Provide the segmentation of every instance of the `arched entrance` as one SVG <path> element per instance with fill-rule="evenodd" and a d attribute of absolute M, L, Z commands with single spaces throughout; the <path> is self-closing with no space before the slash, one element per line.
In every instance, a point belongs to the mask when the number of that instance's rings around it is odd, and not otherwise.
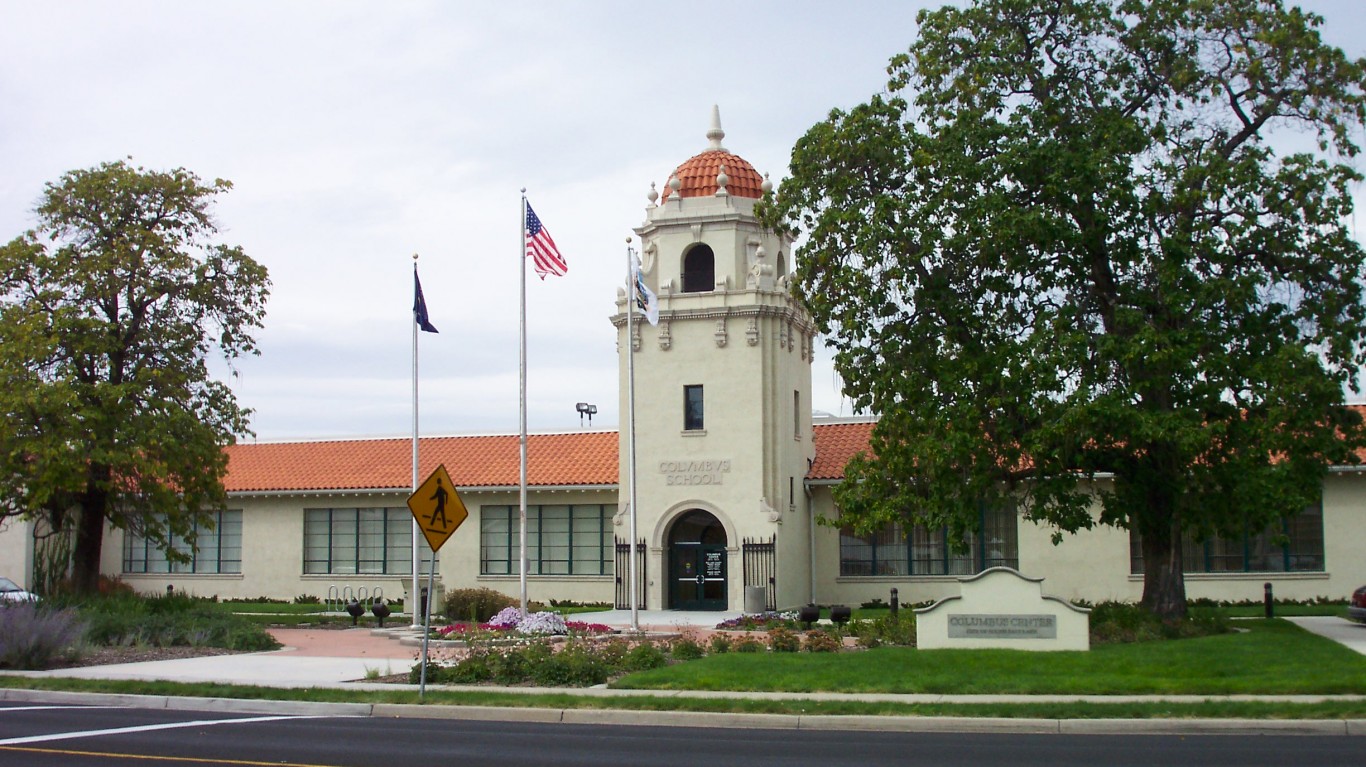
<path fill-rule="evenodd" d="M 669 557 L 669 607 L 680 610 L 725 610 L 727 606 L 727 542 L 725 529 L 714 515 L 699 509 L 694 509 L 685 513 L 675 521 L 668 535 Z"/>

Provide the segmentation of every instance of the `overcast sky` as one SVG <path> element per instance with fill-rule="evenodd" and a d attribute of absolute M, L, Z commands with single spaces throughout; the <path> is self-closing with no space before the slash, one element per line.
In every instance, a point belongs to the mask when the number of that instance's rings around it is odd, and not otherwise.
<path fill-rule="evenodd" d="M 216 206 L 221 241 L 239 246 L 269 269 L 273 285 L 260 356 L 239 361 L 233 387 L 242 403 L 254 409 L 257 439 L 406 435 L 411 430 L 411 255 L 417 253 L 431 320 L 442 332 L 421 337 L 421 433 L 515 433 L 518 427 L 518 307 L 521 187 L 569 262 L 567 277 L 528 281 L 529 427 L 533 432 L 578 428 L 577 401 L 597 404 L 596 428 L 619 423 L 613 298 L 623 278 L 625 238 L 642 222 L 651 182 L 661 187 L 675 166 L 705 148 L 711 105 L 719 104 L 728 148 L 780 182 L 794 141 L 835 107 L 852 107 L 884 88 L 886 62 L 914 40 L 916 10 L 940 2 L 494 2 L 260 2 L 0 0 L 0 242 L 34 226 L 32 210 L 45 184 L 67 171 L 131 156 L 133 164 L 163 170 L 179 167 L 235 184 Z M 1366 0 L 1311 0 L 1301 5 L 1326 17 L 1325 37 L 1355 57 L 1366 55 Z M 814 365 L 814 408 L 849 416 L 825 352 Z"/>

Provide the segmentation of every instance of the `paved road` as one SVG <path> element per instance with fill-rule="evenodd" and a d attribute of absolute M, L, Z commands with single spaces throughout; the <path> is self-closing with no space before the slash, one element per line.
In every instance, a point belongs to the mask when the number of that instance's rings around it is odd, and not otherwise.
<path fill-rule="evenodd" d="M 1225 767 L 1293 764 L 1297 767 L 1366 765 L 1359 738 L 1339 736 L 1236 736 L 1049 735 L 852 732 L 490 722 L 249 714 L 53 705 L 0 705 L 0 767 L 125 767 L 131 765 L 289 765 L 315 767 L 381 766 L 404 767 L 462 764 L 496 767 L 503 765 L 604 765 L 792 767 L 807 765 L 893 765 L 1059 767 L 1068 765 Z"/>

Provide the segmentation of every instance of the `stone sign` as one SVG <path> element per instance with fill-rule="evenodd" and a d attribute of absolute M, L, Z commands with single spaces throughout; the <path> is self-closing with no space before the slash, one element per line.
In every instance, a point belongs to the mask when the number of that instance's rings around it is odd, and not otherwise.
<path fill-rule="evenodd" d="M 924 649 L 951 648 L 1000 648 L 1030 650 L 1089 650 L 1089 610 L 1042 593 L 1042 579 L 1028 577 L 1011 568 L 995 567 L 971 577 L 960 579 L 961 595 L 943 599 L 931 606 L 917 610 L 917 647 Z"/>

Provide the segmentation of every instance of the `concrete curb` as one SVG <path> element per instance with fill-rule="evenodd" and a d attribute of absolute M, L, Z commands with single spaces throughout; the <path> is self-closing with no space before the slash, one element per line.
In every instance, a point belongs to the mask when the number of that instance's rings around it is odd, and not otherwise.
<path fill-rule="evenodd" d="M 173 710 L 315 716 L 647 726 L 731 728 L 740 729 L 873 731 L 919 733 L 993 733 L 1087 735 L 1249 735 L 1366 736 L 1366 720 L 1130 719 L 1082 719 L 1072 720 L 982 717 L 853 716 L 713 713 L 708 712 L 535 708 L 399 704 L 336 703 L 70 692 L 2 688 L 0 701 Z"/>
<path fill-rule="evenodd" d="M 109 707 L 267 714 L 286 714 L 304 716 L 370 717 L 373 704 L 361 703 L 340 703 L 175 696 L 122 694 L 13 689 L 0 689 L 0 701 L 11 701 Z"/>

